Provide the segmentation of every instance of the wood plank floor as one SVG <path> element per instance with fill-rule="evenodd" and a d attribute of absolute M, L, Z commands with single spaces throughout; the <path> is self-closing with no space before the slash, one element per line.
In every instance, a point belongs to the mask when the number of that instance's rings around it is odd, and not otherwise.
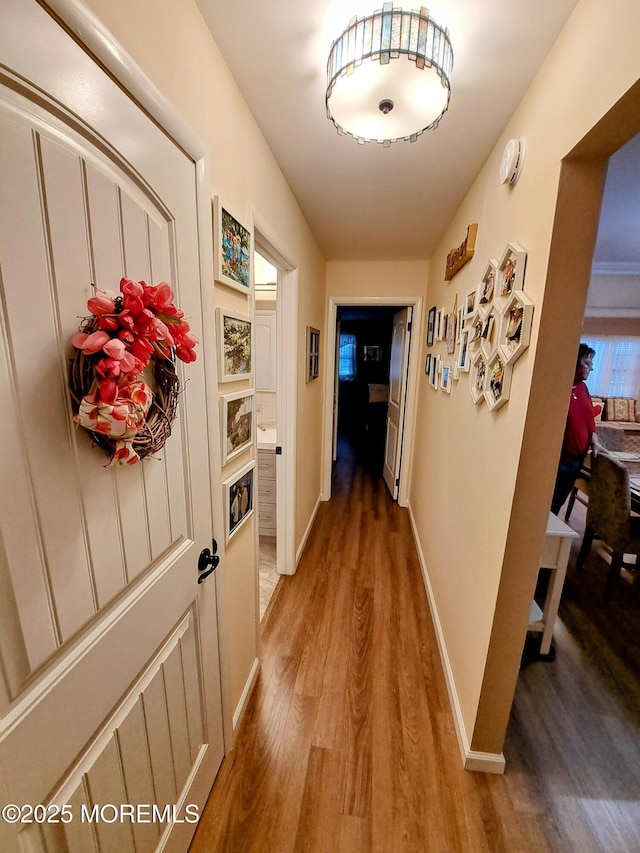
<path fill-rule="evenodd" d="M 280 579 L 263 621 L 261 670 L 231 753 L 225 758 L 191 846 L 191 853 L 423 853 L 565 851 L 640 851 L 640 690 L 638 676 L 616 651 L 603 651 L 601 633 L 593 640 L 583 615 L 566 617 L 578 638 L 561 622 L 555 632 L 556 661 L 523 663 L 505 749 L 508 767 L 504 777 L 463 771 L 437 646 L 407 512 L 392 502 L 382 481 L 357 459 L 352 449 L 342 445 L 332 500 L 322 505 L 296 575 Z M 589 561 L 595 585 L 599 579 L 598 565 Z M 577 582 L 569 571 L 568 588 Z"/>

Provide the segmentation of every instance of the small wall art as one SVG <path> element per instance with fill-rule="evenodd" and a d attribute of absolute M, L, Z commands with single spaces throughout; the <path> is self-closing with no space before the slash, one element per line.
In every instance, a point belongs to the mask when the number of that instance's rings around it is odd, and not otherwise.
<path fill-rule="evenodd" d="M 431 360 L 430 372 L 429 381 L 430 386 L 435 390 L 437 390 L 439 381 L 440 367 L 441 359 L 439 355 L 434 355 Z"/>
<path fill-rule="evenodd" d="M 238 530 L 253 513 L 254 509 L 254 471 L 255 461 L 251 462 L 224 482 L 226 538 L 227 542 L 236 534 Z"/>
<path fill-rule="evenodd" d="M 487 360 L 493 353 L 497 347 L 499 318 L 500 319 L 494 306 L 491 306 L 484 319 L 481 335 L 481 347 Z"/>
<path fill-rule="evenodd" d="M 461 372 L 468 372 L 470 367 L 471 360 L 470 359 L 470 353 L 469 341 L 470 329 L 466 328 L 463 328 L 461 333 L 460 346 L 458 356 L 458 367 Z"/>
<path fill-rule="evenodd" d="M 222 444 L 222 465 L 252 446 L 254 439 L 255 426 L 254 409 L 254 390 L 229 394 L 221 396 Z"/>
<path fill-rule="evenodd" d="M 514 290 L 522 290 L 524 285 L 525 268 L 527 255 L 524 249 L 516 243 L 507 243 L 498 264 L 497 277 L 497 291 L 494 295 L 501 300 L 506 300 Z"/>
<path fill-rule="evenodd" d="M 469 319 L 473 316 L 476 310 L 476 306 L 477 288 L 473 288 L 473 289 L 467 292 L 463 306 L 464 310 L 464 318 Z"/>
<path fill-rule="evenodd" d="M 453 380 L 453 368 L 447 364 L 442 364 L 441 375 L 440 387 L 445 393 L 450 394 Z"/>
<path fill-rule="evenodd" d="M 489 260 L 476 294 L 478 307 L 488 308 L 492 303 L 495 295 L 495 287 L 498 261 L 494 260 Z"/>
<path fill-rule="evenodd" d="M 306 333 L 306 381 L 308 382 L 318 378 L 319 374 L 320 344 L 320 331 L 314 327 L 307 326 Z"/>
<path fill-rule="evenodd" d="M 427 324 L 426 345 L 427 347 L 431 347 L 434 342 L 435 331 L 436 315 L 436 307 L 432 306 L 428 312 Z"/>
<path fill-rule="evenodd" d="M 509 398 L 512 371 L 511 366 L 506 364 L 500 353 L 496 352 L 487 362 L 484 395 L 485 399 L 490 410 L 495 410 L 501 407 Z"/>
<path fill-rule="evenodd" d="M 477 404 L 484 400 L 484 393 L 487 370 L 487 363 L 485 358 L 481 351 L 477 351 L 473 359 L 470 374 L 470 389 L 473 400 Z"/>
<path fill-rule="evenodd" d="M 214 229 L 215 233 L 214 256 L 214 276 L 216 281 L 247 294 L 251 292 L 252 274 L 251 276 L 253 251 L 251 233 L 230 211 L 228 207 L 223 203 L 219 196 L 214 196 Z"/>
<path fill-rule="evenodd" d="M 382 360 L 382 348 L 379 346 L 364 345 L 363 350 L 363 360 L 370 362 L 372 361 L 377 362 Z"/>
<path fill-rule="evenodd" d="M 533 303 L 520 291 L 514 291 L 505 303 L 500 323 L 499 342 L 499 349 L 506 363 L 510 364 L 514 363 L 529 345 L 531 327 L 533 311 Z"/>
<path fill-rule="evenodd" d="M 219 369 L 219 381 L 224 382 L 250 378 L 253 376 L 252 351 L 252 324 L 249 317 L 230 312 L 225 309 L 217 308 L 218 319 Z"/>

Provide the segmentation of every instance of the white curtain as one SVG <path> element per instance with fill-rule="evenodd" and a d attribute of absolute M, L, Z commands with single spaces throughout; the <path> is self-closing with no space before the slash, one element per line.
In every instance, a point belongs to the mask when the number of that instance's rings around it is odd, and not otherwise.
<path fill-rule="evenodd" d="M 593 361 L 593 372 L 587 381 L 590 392 L 593 396 L 630 397 L 637 400 L 640 395 L 640 338 L 626 338 L 610 336 L 583 338 L 583 342 L 595 350 Z"/>
<path fill-rule="evenodd" d="M 356 336 L 351 334 L 340 334 L 339 361 L 339 379 L 354 379 L 356 376 Z"/>

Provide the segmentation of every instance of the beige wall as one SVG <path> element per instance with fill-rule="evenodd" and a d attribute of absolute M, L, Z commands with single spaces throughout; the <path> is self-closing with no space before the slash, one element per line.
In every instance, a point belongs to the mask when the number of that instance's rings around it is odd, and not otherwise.
<path fill-rule="evenodd" d="M 515 365 L 509 402 L 495 413 L 473 403 L 466 378 L 460 379 L 449 397 L 432 391 L 423 378 L 420 384 L 410 502 L 435 605 L 462 740 L 476 753 L 500 754 L 512 699 L 548 510 L 589 279 L 591 252 L 596 231 L 602 170 L 573 165 L 561 171 L 561 161 L 640 76 L 637 34 L 640 30 L 640 5 L 634 0 L 581 0 L 545 63 L 436 249 L 427 291 L 427 304 L 452 308 L 456 292 L 460 298 L 479 281 L 488 259 L 499 257 L 507 241 L 520 243 L 528 253 L 524 291 L 535 304 L 530 346 Z M 447 253 L 462 242 L 469 222 L 479 223 L 475 257 L 449 284 L 441 279 Z M 505 143 L 512 136 L 525 139 L 526 153 L 522 174 L 514 187 L 499 184 L 498 167 Z M 563 203 L 555 210 L 560 185 Z"/>
<path fill-rule="evenodd" d="M 327 275 L 326 294 L 327 298 L 346 297 L 359 297 L 420 296 L 424 295 L 429 266 L 427 261 L 418 261 L 344 262 L 327 263 Z"/>
<path fill-rule="evenodd" d="M 252 205 L 289 253 L 299 270 L 299 323 L 302 330 L 308 323 L 323 330 L 324 262 L 317 245 L 265 141 L 257 127 L 194 2 L 182 0 L 86 0 L 88 5 L 208 148 L 210 156 L 211 196 L 220 195 L 239 218 L 248 216 L 248 205 Z M 217 574 L 223 662 L 223 692 L 226 719 L 235 712 L 257 654 L 254 516 L 232 539 Z M 321 396 L 316 388 L 305 387 L 300 358 L 297 433 L 310 439 L 298 445 L 296 542 L 299 542 L 320 492 L 320 447 L 316 424 L 321 423 Z M 216 284 L 216 304 L 246 315 L 249 303 L 244 295 Z M 225 467 L 223 479 L 249 460 L 249 454 Z M 302 332 L 299 341 L 301 354 L 304 346 Z M 220 386 L 220 392 L 228 392 L 229 386 Z"/>

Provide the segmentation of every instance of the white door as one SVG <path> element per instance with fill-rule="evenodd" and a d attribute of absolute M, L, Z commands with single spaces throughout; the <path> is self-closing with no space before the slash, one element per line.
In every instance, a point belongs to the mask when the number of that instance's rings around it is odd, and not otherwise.
<path fill-rule="evenodd" d="M 0 462 L 0 803 L 26 807 L 4 813 L 0 825 L 0 851 L 185 851 L 223 754 L 214 575 L 198 586 L 198 555 L 212 540 L 212 494 L 205 399 L 206 369 L 202 346 L 196 363 L 179 367 L 183 387 L 174 431 L 158 457 L 132 466 L 105 468 L 106 457 L 72 421 L 66 382 L 71 335 L 76 332 L 94 281 L 99 289 L 117 290 L 121 275 L 151 283 L 169 281 L 196 334 L 203 339 L 194 166 L 34 0 L 4 0 L 0 36 L 0 363 L 2 435 Z"/>
<path fill-rule="evenodd" d="M 402 442 L 405 408 L 405 397 L 409 352 L 410 325 L 412 308 L 406 307 L 394 315 L 391 349 L 388 404 L 383 473 L 384 479 L 394 500 L 397 501 L 402 450 Z"/>

